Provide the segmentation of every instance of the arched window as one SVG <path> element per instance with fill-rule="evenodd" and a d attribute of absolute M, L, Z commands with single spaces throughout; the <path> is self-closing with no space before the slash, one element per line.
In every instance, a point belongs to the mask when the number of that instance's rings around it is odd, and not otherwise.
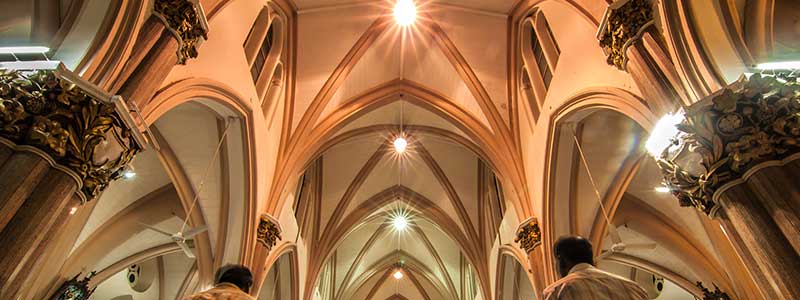
<path fill-rule="evenodd" d="M 530 106 L 532 119 L 534 123 L 538 118 L 548 90 L 553 80 L 555 70 L 560 54 L 560 50 L 549 24 L 541 10 L 536 10 L 519 24 L 520 31 L 519 40 L 521 61 L 523 65 L 519 83 L 520 97 L 525 98 Z"/>
<path fill-rule="evenodd" d="M 553 71 L 557 63 L 560 54 L 560 50 L 551 31 L 549 24 L 544 16 L 541 12 L 536 12 L 531 20 L 530 41 L 531 50 L 536 63 L 537 70 L 541 77 L 545 87 L 548 90 L 553 77 Z"/>
<path fill-rule="evenodd" d="M 259 97 L 263 102 L 267 92 L 271 87 L 270 82 L 274 81 L 274 76 L 277 66 L 283 62 L 282 53 L 285 37 L 284 28 L 284 18 L 276 10 L 269 6 L 265 6 L 258 15 L 243 46 L 245 54 L 250 67 L 250 73 L 257 91 Z"/>

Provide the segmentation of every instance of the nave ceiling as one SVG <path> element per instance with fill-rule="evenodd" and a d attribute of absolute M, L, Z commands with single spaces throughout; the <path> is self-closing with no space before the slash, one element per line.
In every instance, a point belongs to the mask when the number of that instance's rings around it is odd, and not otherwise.
<path fill-rule="evenodd" d="M 26 296 L 41 297 L 54 289 L 54 279 L 70 278 L 79 272 L 97 271 L 95 299 L 176 299 L 187 292 L 206 288 L 216 267 L 237 261 L 254 267 L 262 299 L 378 299 L 523 299 L 542 289 L 552 276 L 550 259 L 531 259 L 514 240 L 518 225 L 535 216 L 544 230 L 543 248 L 559 234 L 580 234 L 593 240 L 597 253 L 611 249 L 607 222 L 614 224 L 625 242 L 658 244 L 653 250 L 629 250 L 609 255 L 600 266 L 624 274 L 644 273 L 668 280 L 666 294 L 683 300 L 699 294 L 695 281 L 717 285 L 744 300 L 757 293 L 719 226 L 696 210 L 679 207 L 673 195 L 654 191 L 662 183 L 657 165 L 644 153 L 643 144 L 661 112 L 630 73 L 609 66 L 595 36 L 608 2 L 599 0 L 556 1 L 512 0 L 419 1 L 416 25 L 399 28 L 391 17 L 394 1 L 294 0 L 200 1 L 208 16 L 209 38 L 199 46 L 199 56 L 169 70 L 150 99 L 137 99 L 145 122 L 158 145 L 136 156 L 132 164 L 137 176 L 116 181 L 99 199 L 81 207 L 66 226 L 67 236 L 45 256 L 49 263 L 36 270 L 42 283 L 27 288 Z M 93 32 L 63 37 L 63 45 L 84 45 L 88 49 L 61 49 L 55 56 L 104 87 L 119 88 L 127 70 L 121 66 L 105 73 L 88 51 L 119 47 L 126 58 L 134 54 L 134 44 L 151 39 L 142 33 L 94 47 Z M 744 55 L 728 44 L 708 45 L 715 30 L 688 26 L 700 41 L 690 50 L 714 54 L 702 61 L 715 71 L 695 75 L 710 89 L 734 78 L 763 48 Z M 283 235 L 271 252 L 252 240 L 262 212 L 277 218 Z M 169 238 L 145 227 L 142 223 L 169 231 L 204 226 L 209 228 L 190 242 L 196 258 L 188 258 Z M 137 28 L 145 24 L 148 5 L 140 1 L 125 1 L 114 10 L 117 22 L 128 15 Z M 154 283 L 144 292 L 126 290 L 128 266 L 147 265 Z M 99 32 L 108 28 L 101 21 L 102 2 L 83 0 L 85 12 L 94 16 L 76 23 Z M 723 11 L 701 12 L 702 2 L 687 5 L 695 17 L 719 20 Z M 532 28 L 539 31 L 540 43 L 550 47 L 536 58 L 530 36 Z M 408 149 L 399 155 L 391 144 L 400 135 L 409 141 Z M 4 26 L 24 31 L 33 13 Z M 408 216 L 408 229 L 397 230 L 392 222 L 399 213 Z M 781 49 L 792 48 L 785 35 L 777 35 Z M 259 58 L 264 39 L 271 39 L 268 50 Z M 553 79 L 543 83 L 543 63 Z M 663 19 L 658 30 L 669 30 L 670 20 Z M 663 60 L 683 53 L 673 49 Z M 674 48 L 672 35 L 668 41 L 656 41 Z M 697 18 L 698 27 L 710 20 Z"/>

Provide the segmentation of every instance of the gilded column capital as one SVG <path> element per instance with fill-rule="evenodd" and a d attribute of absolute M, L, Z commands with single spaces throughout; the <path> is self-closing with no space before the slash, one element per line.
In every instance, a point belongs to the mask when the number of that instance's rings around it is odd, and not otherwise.
<path fill-rule="evenodd" d="M 26 72 L 0 69 L 0 141 L 16 148 L 22 148 L 38 153 L 56 166 L 75 178 L 79 185 L 80 195 L 84 202 L 95 199 L 113 181 L 120 178 L 124 169 L 138 152 L 142 151 L 145 141 L 130 116 L 127 107 L 120 97 L 106 95 L 100 90 L 60 66 L 56 69 Z"/>
<path fill-rule="evenodd" d="M 50 299 L 53 300 L 88 300 L 90 296 L 91 296 L 95 289 L 89 289 L 89 283 L 91 279 L 97 272 L 91 272 L 89 275 L 78 281 L 79 274 L 74 277 L 70 280 L 64 282 L 61 286 L 56 292 Z"/>
<path fill-rule="evenodd" d="M 278 222 L 276 219 L 267 214 L 262 214 L 260 219 L 259 224 L 257 231 L 257 241 L 267 249 L 267 251 L 271 250 L 282 237 L 281 236 L 282 231 Z"/>
<path fill-rule="evenodd" d="M 206 17 L 201 5 L 197 0 L 155 0 L 153 9 L 156 16 L 162 19 L 169 29 L 175 36 L 179 43 L 179 49 L 177 50 L 178 64 L 185 64 L 188 58 L 196 58 L 198 55 L 197 47 L 207 38 L 208 27 Z"/>
<path fill-rule="evenodd" d="M 781 160 L 800 152 L 800 85 L 795 78 L 783 78 L 753 74 L 749 78 L 744 76 L 719 92 L 687 108 L 682 122 L 678 125 L 679 135 L 673 139 L 674 144 L 665 151 L 657 161 L 668 184 L 683 206 L 693 206 L 713 217 L 717 209 L 715 194 L 722 187 L 740 180 L 755 166 L 765 162 Z"/>
<path fill-rule="evenodd" d="M 519 243 L 521 249 L 525 250 L 527 254 L 528 253 L 532 252 L 535 247 L 541 243 L 541 231 L 538 220 L 535 218 L 530 218 L 525 221 L 518 226 L 516 237 L 514 241 Z"/>
<path fill-rule="evenodd" d="M 626 52 L 628 48 L 638 39 L 648 27 L 654 24 L 654 10 L 652 1 L 648 0 L 619 0 L 608 6 L 606 11 L 600 24 L 597 35 L 601 46 L 607 57 L 607 63 L 615 66 L 621 70 L 626 70 L 626 66 L 628 59 Z"/>

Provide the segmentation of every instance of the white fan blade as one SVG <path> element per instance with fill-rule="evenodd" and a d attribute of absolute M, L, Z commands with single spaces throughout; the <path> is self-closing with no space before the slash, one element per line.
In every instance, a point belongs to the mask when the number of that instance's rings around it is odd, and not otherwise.
<path fill-rule="evenodd" d="M 636 243 L 632 244 L 626 244 L 625 246 L 626 250 L 651 250 L 656 248 L 658 244 L 654 243 Z"/>
<path fill-rule="evenodd" d="M 598 256 L 597 256 L 595 260 L 598 261 L 606 259 L 609 256 L 614 253 L 614 251 L 608 250 L 603 252 Z"/>
<path fill-rule="evenodd" d="M 207 226 L 206 225 L 202 225 L 202 226 L 197 227 L 183 233 L 183 238 L 185 239 L 189 239 L 207 230 Z"/>
<path fill-rule="evenodd" d="M 613 244 L 618 244 L 622 243 L 622 241 L 616 226 L 612 224 L 609 224 L 608 231 L 608 232 Z"/>
<path fill-rule="evenodd" d="M 191 249 L 185 242 L 176 242 L 181 249 L 188 258 L 195 258 L 195 256 Z"/>
<path fill-rule="evenodd" d="M 146 227 L 151 230 L 155 231 L 164 235 L 171 237 L 174 235 L 172 234 L 162 230 L 150 225 L 139 222 L 141 225 Z"/>

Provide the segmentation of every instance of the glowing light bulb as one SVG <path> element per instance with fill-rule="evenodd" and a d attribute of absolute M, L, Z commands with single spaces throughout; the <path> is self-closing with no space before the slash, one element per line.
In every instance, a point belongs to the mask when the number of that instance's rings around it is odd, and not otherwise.
<path fill-rule="evenodd" d="M 669 187 L 665 186 L 659 186 L 655 188 L 655 191 L 659 193 L 668 193 L 672 191 Z"/>
<path fill-rule="evenodd" d="M 401 215 L 397 215 L 399 216 L 395 216 L 392 222 L 396 230 L 401 231 L 405 230 L 408 226 L 408 221 L 406 217 Z"/>
<path fill-rule="evenodd" d="M 76 207 L 72 207 L 69 212 L 70 215 L 74 215 L 77 211 L 78 208 Z"/>
<path fill-rule="evenodd" d="M 399 136 L 394 140 L 393 145 L 396 152 L 401 154 L 404 153 L 408 145 L 408 143 L 406 139 L 401 136 Z"/>
<path fill-rule="evenodd" d="M 413 0 L 397 0 L 394 9 L 394 16 L 397 24 L 403 26 L 407 26 L 413 24 L 416 18 L 417 10 Z"/>
<path fill-rule="evenodd" d="M 678 113 L 668 114 L 661 118 L 656 125 L 650 135 L 645 145 L 646 150 L 654 157 L 660 157 L 665 150 L 672 144 L 672 139 L 676 137 L 679 133 L 677 125 L 681 123 L 684 118 L 684 114 L 681 112 Z"/>
<path fill-rule="evenodd" d="M 397 280 L 399 280 L 403 278 L 404 276 L 403 272 L 399 270 L 398 269 L 395 273 L 394 271 L 393 277 Z"/>

